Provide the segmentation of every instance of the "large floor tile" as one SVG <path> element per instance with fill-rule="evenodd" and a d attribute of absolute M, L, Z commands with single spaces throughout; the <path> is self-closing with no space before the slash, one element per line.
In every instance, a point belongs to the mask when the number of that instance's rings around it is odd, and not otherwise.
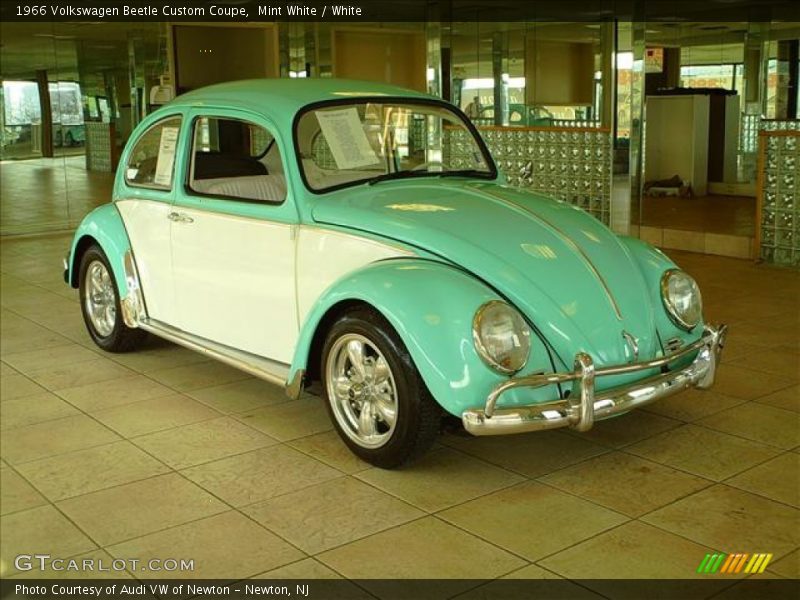
<path fill-rule="evenodd" d="M 716 549 L 731 551 L 742 549 L 764 549 L 780 556 L 800 546 L 800 512 L 796 509 L 726 485 L 718 484 L 642 517 L 644 521 L 687 538 Z"/>
<path fill-rule="evenodd" d="M 781 453 L 777 448 L 703 427 L 689 424 L 685 426 L 659 435 L 627 448 L 626 451 L 660 463 L 710 479 L 720 481 Z"/>
<path fill-rule="evenodd" d="M 164 430 L 219 417 L 221 415 L 209 407 L 186 396 L 176 395 L 160 397 L 97 411 L 93 413 L 96 418 L 112 429 L 127 437 L 131 437 Z"/>
<path fill-rule="evenodd" d="M 767 569 L 785 577 L 795 579 L 800 579 L 800 550 L 794 550 L 794 551 L 775 561 Z"/>
<path fill-rule="evenodd" d="M 14 566 L 14 558 L 21 554 L 49 554 L 54 557 L 68 557 L 95 549 L 96 545 L 68 519 L 51 505 L 42 506 L 0 517 L 0 531 L 2 531 L 2 542 L 0 546 L 0 564 L 4 571 L 0 575 L 7 576 L 17 571 Z"/>
<path fill-rule="evenodd" d="M 800 508 L 800 454 L 788 452 L 752 468 L 726 481 L 727 484 L 775 500 Z"/>
<path fill-rule="evenodd" d="M 391 470 L 372 468 L 355 474 L 356 477 L 426 511 L 435 512 L 512 485 L 523 480 L 520 476 L 449 448 L 431 451 L 406 469 Z"/>
<path fill-rule="evenodd" d="M 115 545 L 106 548 L 112 555 L 119 558 L 144 557 L 151 559 L 182 559 L 193 560 L 193 570 L 170 572 L 170 577 L 182 578 L 227 579 L 247 578 L 267 570 L 304 558 L 303 553 L 236 511 L 229 511 Z M 164 574 L 157 571 L 137 572 L 138 577 L 162 578 Z"/>
<path fill-rule="evenodd" d="M 789 353 L 775 349 L 761 349 L 760 351 L 755 352 L 732 363 L 733 364 L 742 366 L 747 368 L 764 372 L 790 380 L 796 383 L 800 383 L 800 355 Z M 793 309 L 797 310 L 797 304 L 795 304 Z"/>
<path fill-rule="evenodd" d="M 41 394 L 19 398 L 0 403 L 0 429 L 10 429 L 79 414 L 79 410 L 48 391 Z"/>
<path fill-rule="evenodd" d="M 538 564 L 567 578 L 587 580 L 589 586 L 601 592 L 614 588 L 614 579 L 689 579 L 697 576 L 695 571 L 709 548 L 652 526 L 636 521 L 632 521 L 573 546 L 543 560 Z M 691 585 L 688 581 L 685 589 L 669 588 L 673 595 L 664 597 L 690 597 Z M 603 580 L 610 580 L 605 587 Z"/>
<path fill-rule="evenodd" d="M 607 447 L 599 445 L 577 436 L 561 432 L 545 431 L 511 436 L 492 436 L 480 437 L 447 435 L 442 438 L 443 443 L 487 461 L 504 467 L 529 477 L 536 477 L 609 451 Z"/>
<path fill-rule="evenodd" d="M 84 415 L 77 415 L 4 431 L 0 439 L 0 455 L 11 464 L 62 454 L 76 450 L 97 446 L 118 440 L 119 436 L 93 419 Z"/>
<path fill-rule="evenodd" d="M 271 438 L 228 417 L 218 418 L 145 435 L 135 438 L 135 443 L 175 469 L 182 469 L 199 464 L 246 452 L 278 443 Z"/>
<path fill-rule="evenodd" d="M 133 352 L 117 355 L 114 360 L 136 372 L 144 373 L 200 363 L 208 363 L 208 358 L 202 354 L 176 345 L 155 336 L 149 336 L 144 345 Z"/>
<path fill-rule="evenodd" d="M 623 515 L 542 484 L 534 482 L 527 482 L 460 505 L 440 513 L 440 517 L 490 542 L 533 561 L 627 521 Z"/>
<path fill-rule="evenodd" d="M 12 469 L 7 467 L 0 468 L 0 515 L 3 515 L 18 511 L 36 507 L 47 503 L 47 500 L 27 481 Z"/>
<path fill-rule="evenodd" d="M 148 376 L 161 383 L 182 392 L 204 388 L 247 379 L 252 377 L 245 372 L 217 361 L 209 361 L 150 371 Z"/>
<path fill-rule="evenodd" d="M 236 418 L 251 427 L 255 428 L 280 441 L 287 441 L 331 430 L 332 425 L 323 400 L 306 394 L 296 400 L 239 414 Z"/>
<path fill-rule="evenodd" d="M 10 401 L 16 399 L 35 395 L 39 395 L 46 392 L 46 390 L 30 379 L 21 374 L 11 374 L 0 377 L 0 402 Z"/>
<path fill-rule="evenodd" d="M 55 391 L 119 378 L 131 375 L 131 371 L 105 358 L 83 362 L 79 368 L 69 365 L 31 370 L 27 375 L 34 381 L 45 388 Z"/>
<path fill-rule="evenodd" d="M 307 558 L 258 575 L 255 578 L 262 579 L 269 579 L 273 580 L 278 579 L 342 579 L 341 575 L 321 563 L 315 559 L 311 558 Z M 353 591 L 358 591 L 360 588 L 353 586 Z M 367 595 L 368 599 L 373 597 Z"/>
<path fill-rule="evenodd" d="M 591 430 L 587 432 L 581 432 L 569 431 L 569 433 L 599 444 L 619 448 L 629 445 L 680 425 L 680 421 L 641 410 L 637 410 L 625 415 L 596 422 Z"/>
<path fill-rule="evenodd" d="M 289 445 L 345 473 L 352 474 L 370 468 L 370 465 L 359 458 L 345 445 L 336 431 L 325 432 L 301 438 L 288 442 Z"/>
<path fill-rule="evenodd" d="M 3 357 L 5 361 L 20 372 L 25 373 L 42 369 L 77 364 L 98 359 L 100 355 L 76 344 L 68 343 L 30 351 L 8 354 Z"/>
<path fill-rule="evenodd" d="M 424 513 L 401 501 L 372 487 L 351 478 L 339 478 L 247 507 L 245 512 L 274 532 L 309 554 L 316 554 L 423 516 Z"/>
<path fill-rule="evenodd" d="M 792 379 L 755 370 L 732 364 L 726 364 L 717 371 L 716 378 L 713 390 L 717 393 L 746 400 L 752 400 L 789 387 L 794 383 Z"/>
<path fill-rule="evenodd" d="M 103 546 L 120 542 L 225 511 L 228 507 L 211 495 L 177 474 L 168 474 L 61 501 L 58 505 L 70 518 Z"/>
<path fill-rule="evenodd" d="M 136 402 L 175 394 L 173 390 L 141 375 L 130 375 L 124 377 L 76 387 L 62 389 L 58 391 L 58 395 L 82 410 L 88 412 L 94 412 Z"/>
<path fill-rule="evenodd" d="M 279 445 L 261 449 L 190 468 L 182 472 L 190 479 L 234 506 L 244 506 L 342 476 L 341 472 L 286 446 Z"/>
<path fill-rule="evenodd" d="M 253 378 L 190 391 L 188 395 L 210 406 L 224 414 L 240 413 L 250 411 L 270 405 L 283 403 L 290 401 L 283 388 L 259 379 Z"/>
<path fill-rule="evenodd" d="M 698 423 L 710 428 L 766 444 L 786 449 L 790 449 L 800 444 L 800 414 L 782 409 L 754 402 L 741 405 L 702 419 Z"/>
<path fill-rule="evenodd" d="M 121 441 L 25 463 L 18 467 L 21 473 L 52 501 L 56 501 L 100 490 L 166 473 L 170 469 L 127 441 Z"/>
<path fill-rule="evenodd" d="M 412 579 L 495 578 L 525 565 L 524 561 L 463 531 L 432 517 L 428 517 L 374 535 L 321 554 L 317 558 L 349 579 L 407 578 Z"/>
<path fill-rule="evenodd" d="M 792 410 L 796 412 L 800 412 L 800 385 L 796 385 L 779 391 L 757 399 L 756 402 L 787 410 Z"/>
<path fill-rule="evenodd" d="M 744 399 L 717 393 L 716 389 L 706 390 L 691 389 L 647 405 L 644 410 L 686 422 L 691 422 L 743 403 Z"/>
<path fill-rule="evenodd" d="M 540 478 L 541 481 L 632 517 L 637 517 L 707 486 L 711 483 L 705 479 L 692 475 L 624 453 L 617 452 L 600 456 Z"/>

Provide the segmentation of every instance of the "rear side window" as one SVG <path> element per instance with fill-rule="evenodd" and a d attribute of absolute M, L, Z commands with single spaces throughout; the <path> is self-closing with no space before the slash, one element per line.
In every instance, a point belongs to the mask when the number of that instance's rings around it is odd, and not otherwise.
<path fill-rule="evenodd" d="M 286 184 L 280 154 L 273 135 L 264 127 L 248 121 L 208 116 L 195 119 L 194 125 L 190 175 L 188 185 L 190 190 L 198 194 L 225 199 L 276 204 L 284 201 L 286 194 Z"/>
<path fill-rule="evenodd" d="M 129 156 L 125 174 L 128 185 L 166 190 L 171 190 L 174 177 L 176 148 L 182 120 L 181 117 L 171 117 L 157 123 L 148 130 L 139 138 Z"/>

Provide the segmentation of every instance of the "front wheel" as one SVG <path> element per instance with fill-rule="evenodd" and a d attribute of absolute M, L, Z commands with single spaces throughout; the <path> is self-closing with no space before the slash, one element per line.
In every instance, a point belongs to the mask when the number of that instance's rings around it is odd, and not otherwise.
<path fill-rule="evenodd" d="M 127 327 L 122 318 L 120 300 L 117 284 L 105 253 L 99 246 L 93 245 L 86 250 L 81 259 L 79 275 L 79 295 L 83 317 L 88 331 L 94 342 L 102 349 L 112 352 L 127 352 L 139 345 L 147 334 L 142 330 Z"/>
<path fill-rule="evenodd" d="M 353 453 L 373 465 L 384 468 L 393 468 L 418 457 L 432 445 L 439 431 L 442 411 L 428 391 L 402 341 L 388 322 L 375 312 L 367 309 L 357 309 L 342 316 L 329 331 L 323 348 L 321 370 L 328 408 L 337 432 Z"/>

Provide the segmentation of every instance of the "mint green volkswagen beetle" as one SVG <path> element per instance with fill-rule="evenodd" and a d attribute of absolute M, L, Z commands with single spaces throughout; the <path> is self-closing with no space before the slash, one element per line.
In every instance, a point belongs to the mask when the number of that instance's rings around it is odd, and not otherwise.
<path fill-rule="evenodd" d="M 433 443 L 445 412 L 457 416 L 473 435 L 509 434 L 565 427 L 586 431 L 596 422 L 691 387 L 708 388 L 713 383 L 726 328 L 704 324 L 699 287 L 661 252 L 636 239 L 619 237 L 578 208 L 506 185 L 477 131 L 459 110 L 437 98 L 387 85 L 333 79 L 244 81 L 213 86 L 183 95 L 143 120 L 122 153 L 111 202 L 88 214 L 77 231 L 65 264 L 65 281 L 78 289 L 86 328 L 99 347 L 111 352 L 132 351 L 148 332 L 201 352 L 284 387 L 296 399 L 306 385 L 320 381 L 336 431 L 355 454 L 375 465 L 389 469 L 421 454 Z M 457 162 L 449 145 L 459 143 Z"/>

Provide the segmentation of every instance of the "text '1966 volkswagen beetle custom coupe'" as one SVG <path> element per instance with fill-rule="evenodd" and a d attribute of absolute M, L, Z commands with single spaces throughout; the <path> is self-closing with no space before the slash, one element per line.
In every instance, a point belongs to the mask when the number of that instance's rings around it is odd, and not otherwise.
<path fill-rule="evenodd" d="M 88 333 L 101 348 L 113 352 L 132 350 L 148 331 L 284 386 L 292 399 L 310 382 L 320 381 L 335 428 L 353 452 L 376 466 L 394 467 L 422 453 L 435 441 L 444 411 L 460 418 L 466 430 L 475 435 L 507 434 L 566 427 L 586 431 L 596 422 L 691 387 L 708 388 L 713 382 L 726 331 L 703 323 L 700 292 L 694 280 L 657 250 L 636 239 L 618 236 L 579 208 L 506 185 L 478 132 L 458 109 L 431 96 L 387 85 L 331 79 L 311 80 L 253 80 L 216 85 L 185 94 L 147 117 L 136 129 L 122 154 L 111 202 L 91 212 L 77 229 L 65 266 L 65 281 L 77 288 Z"/>

